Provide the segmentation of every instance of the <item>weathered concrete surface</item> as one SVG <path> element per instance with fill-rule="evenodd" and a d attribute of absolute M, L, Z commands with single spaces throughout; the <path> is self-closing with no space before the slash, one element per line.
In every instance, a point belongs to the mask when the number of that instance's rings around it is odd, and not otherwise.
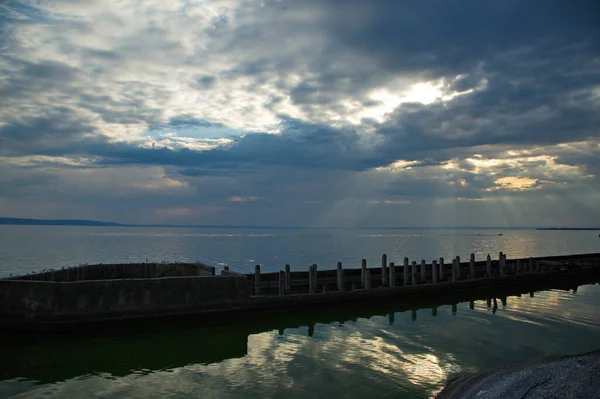
<path fill-rule="evenodd" d="M 501 275 L 499 269 L 499 260 L 490 260 L 490 274 L 488 270 L 487 260 L 474 261 L 475 273 L 475 278 L 480 279 L 491 277 L 499 278 L 519 276 L 525 278 L 533 275 L 540 276 L 542 267 L 545 273 L 557 271 L 569 271 L 584 272 L 588 269 L 600 268 L 600 253 L 585 254 L 569 255 L 546 257 L 511 259 L 509 263 L 519 261 L 524 264 L 531 261 L 536 267 L 535 272 L 523 274 L 514 273 L 512 269 Z M 366 269 L 366 263 L 359 268 L 343 268 L 344 277 L 342 285 L 345 291 L 351 290 L 353 286 L 364 287 L 364 273 Z M 305 294 L 309 292 L 309 271 L 292 271 L 291 275 L 290 294 Z M 260 295 L 278 295 L 278 272 L 265 273 L 261 271 L 259 286 Z M 320 293 L 323 285 L 327 285 L 327 290 L 337 290 L 337 269 L 328 270 L 317 270 L 317 285 L 316 290 Z M 409 284 L 411 280 L 409 270 L 404 277 L 405 266 L 395 265 L 394 270 L 395 281 L 392 285 L 397 287 L 404 285 L 405 279 Z M 382 284 L 381 267 L 369 268 L 372 279 L 371 288 L 378 288 L 386 286 Z M 419 286 L 434 282 L 430 263 L 426 270 L 424 280 L 420 274 L 415 275 L 416 281 Z M 446 264 L 442 273 L 437 274 L 437 282 L 452 282 L 452 271 L 450 265 Z M 460 275 L 464 278 L 456 280 L 462 282 L 466 281 L 470 270 L 470 262 L 461 262 L 460 267 Z M 253 283 L 253 293 L 255 282 L 255 274 L 245 274 Z"/>
<path fill-rule="evenodd" d="M 557 359 L 524 364 L 500 368 L 477 374 L 457 380 L 438 395 L 437 399 L 467 399 L 471 398 L 484 399 L 515 399 L 526 398 L 530 399 L 545 398 L 572 398 L 591 399 L 600 398 L 600 350 L 590 353 Z"/>
<path fill-rule="evenodd" d="M 201 263 L 130 263 L 128 264 L 105 264 L 83 265 L 53 270 L 48 270 L 38 273 L 8 278 L 10 280 L 49 281 L 61 282 L 93 280 L 120 279 L 130 279 L 196 276 L 215 276 L 215 268 Z"/>
<path fill-rule="evenodd" d="M 20 321 L 42 321 L 79 320 L 118 317 L 133 315 L 148 315 L 215 307 L 238 302 L 250 297 L 250 286 L 246 277 L 214 277 L 175 277 L 155 279 L 132 279 L 65 282 L 29 281 L 17 280 L 0 280 L 0 319 Z"/>

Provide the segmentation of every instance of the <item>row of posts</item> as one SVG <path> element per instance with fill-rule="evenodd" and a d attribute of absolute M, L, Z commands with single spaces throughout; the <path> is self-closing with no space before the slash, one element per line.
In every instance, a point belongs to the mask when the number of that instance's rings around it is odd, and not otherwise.
<path fill-rule="evenodd" d="M 506 255 L 500 251 L 498 265 L 498 272 L 501 277 L 513 274 L 533 273 L 539 271 L 539 265 L 530 258 L 527 264 L 522 264 L 520 260 L 512 263 L 510 273 L 507 268 Z M 409 263 L 409 259 L 405 256 L 403 267 L 403 286 L 418 285 L 417 275 L 420 274 L 420 282 L 426 281 L 427 275 L 425 259 L 418 265 L 416 261 Z M 387 262 L 387 255 L 383 254 L 381 264 L 381 286 L 395 287 L 397 283 L 395 262 Z M 278 274 L 278 294 L 282 295 L 291 293 L 291 266 L 287 263 L 284 270 L 280 270 Z M 442 256 L 438 261 L 434 259 L 431 263 L 431 280 L 434 285 L 445 280 L 445 263 Z M 368 268 L 366 259 L 361 260 L 361 287 L 365 289 L 371 289 L 371 274 Z M 312 264 L 309 268 L 308 285 L 310 294 L 315 294 L 317 290 L 317 276 L 318 268 L 316 264 Z M 455 282 L 461 279 L 460 257 L 456 256 L 452 261 L 450 281 Z M 338 291 L 344 291 L 344 273 L 342 262 L 337 262 L 336 286 Z M 255 265 L 255 295 L 260 295 L 260 265 Z M 471 253 L 469 263 L 469 279 L 475 279 L 475 255 Z M 485 277 L 493 277 L 492 261 L 489 253 L 486 260 Z"/>
<path fill-rule="evenodd" d="M 487 308 L 491 310 L 494 315 L 498 311 L 498 306 L 497 297 L 487 298 L 486 302 Z M 307 335 L 311 337 L 314 335 L 315 329 L 315 323 L 309 323 L 307 326 Z M 392 312 L 387 315 L 389 325 L 394 325 L 396 316 L 396 313 Z M 411 321 L 417 321 L 418 310 L 425 310 L 423 309 L 411 309 Z M 457 303 L 450 303 L 452 315 L 456 315 L 458 312 L 458 308 Z M 438 305 L 433 305 L 431 308 L 431 316 L 438 316 Z M 502 304 L 504 310 L 507 306 L 507 297 L 504 296 L 499 298 Z M 280 327 L 278 330 L 278 335 L 283 336 L 285 332 L 285 328 Z M 469 301 L 469 309 L 474 310 L 475 308 L 475 301 Z M 338 325 L 342 326 L 346 323 L 340 320 Z M 534 298 L 534 292 L 530 292 L 530 297 Z M 352 318 L 351 321 L 356 322 L 358 318 Z"/>

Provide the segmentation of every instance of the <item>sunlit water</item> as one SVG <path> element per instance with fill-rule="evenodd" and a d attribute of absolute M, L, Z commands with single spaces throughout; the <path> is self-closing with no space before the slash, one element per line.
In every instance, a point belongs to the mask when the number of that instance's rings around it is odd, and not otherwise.
<path fill-rule="evenodd" d="M 358 308 L 354 305 L 337 310 L 291 312 L 278 316 L 241 316 L 221 322 L 150 326 L 142 329 L 120 330 L 13 342 L 11 337 L 0 342 L 0 398 L 184 398 L 405 397 L 426 398 L 440 390 L 449 378 L 465 372 L 472 372 L 506 364 L 599 349 L 600 285 L 581 286 L 576 292 L 555 290 L 509 297 L 505 308 L 499 299 L 496 311 L 483 300 L 458 304 L 456 314 L 446 300 L 433 312 L 430 304 L 390 304 Z M 201 261 L 218 266 L 230 265 L 231 269 L 249 273 L 257 262 L 266 270 L 279 270 L 286 262 L 299 271 L 313 262 L 326 269 L 341 260 L 347 267 L 358 266 L 362 257 L 377 265 L 381 253 L 387 253 L 390 260 L 400 261 L 405 255 L 413 259 L 476 255 L 478 259 L 502 250 L 510 257 L 520 257 L 599 252 L 597 232 L 584 231 L 344 230 L 212 229 L 0 226 L 0 276 L 84 263 L 187 261 Z"/>
<path fill-rule="evenodd" d="M 248 316 L 222 322 L 161 325 L 134 330 L 98 332 L 69 337 L 36 339 L 15 344 L 3 339 L 0 367 L 0 398 L 346 398 L 399 397 L 427 398 L 439 391 L 449 379 L 461 373 L 473 372 L 511 363 L 584 352 L 599 349 L 600 285 L 584 285 L 573 291 L 552 290 L 508 297 L 505 308 L 498 298 L 498 309 L 488 308 L 485 300 L 459 303 L 454 315 L 451 305 L 440 305 L 434 317 L 431 305 L 407 304 L 374 305 L 266 316 Z"/>
<path fill-rule="evenodd" d="M 321 269 L 334 268 L 337 261 L 342 261 L 346 267 L 359 267 L 361 258 L 366 258 L 371 265 L 379 264 L 381 254 L 386 253 L 390 261 L 401 262 L 404 257 L 430 260 L 442 257 L 449 258 L 460 255 L 466 258 L 472 252 L 481 260 L 489 253 L 496 259 L 500 250 L 510 257 L 523 257 L 600 252 L 600 239 L 597 231 L 546 231 L 524 230 L 501 231 L 479 230 L 360 230 L 183 228 L 136 228 L 41 226 L 0 226 L 0 277 L 45 269 L 84 264 L 120 262 L 202 261 L 215 266 L 229 265 L 233 271 L 253 272 L 255 264 L 262 264 L 265 271 L 278 271 L 288 262 L 294 270 L 306 270 L 310 264 L 317 263 Z"/>

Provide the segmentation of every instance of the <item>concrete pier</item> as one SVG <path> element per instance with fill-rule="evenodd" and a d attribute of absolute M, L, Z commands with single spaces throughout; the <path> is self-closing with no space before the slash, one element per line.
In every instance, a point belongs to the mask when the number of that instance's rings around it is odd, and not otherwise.
<path fill-rule="evenodd" d="M 288 264 L 286 264 L 285 267 L 285 293 L 288 294 L 291 292 L 291 266 Z"/>
<path fill-rule="evenodd" d="M 337 262 L 337 287 L 338 291 L 343 291 L 344 289 L 343 273 L 342 262 Z"/>
<path fill-rule="evenodd" d="M 279 278 L 278 279 L 278 295 L 281 296 L 285 294 L 285 272 L 282 270 L 280 270 L 278 274 Z"/>
<path fill-rule="evenodd" d="M 473 253 L 470 254 L 469 271 L 470 275 L 469 277 L 470 279 L 474 279 L 475 277 L 475 254 Z"/>
<path fill-rule="evenodd" d="M 367 286 L 366 278 L 364 290 L 360 290 L 362 269 L 354 268 L 344 269 L 340 261 L 334 270 L 318 270 L 316 263 L 306 271 L 291 272 L 289 265 L 283 270 L 265 273 L 261 271 L 261 265 L 256 265 L 254 273 L 242 274 L 223 268 L 221 275 L 213 280 L 213 271 L 207 271 L 207 276 L 197 276 L 198 268 L 192 264 L 93 265 L 44 273 L 0 279 L 0 319 L 23 312 L 22 316 L 28 320 L 56 317 L 77 319 L 79 313 L 92 318 L 96 308 L 106 311 L 101 303 L 97 303 L 105 294 L 96 297 L 97 292 L 110 292 L 110 300 L 105 295 L 103 301 L 120 301 L 130 307 L 130 312 L 151 313 L 172 311 L 170 307 L 163 308 L 163 303 L 153 303 L 157 311 L 136 302 L 145 298 L 144 283 L 159 287 L 163 284 L 170 284 L 163 300 L 167 304 L 171 297 L 178 297 L 173 312 L 195 312 L 197 307 L 207 307 L 219 312 L 229 307 L 241 309 L 246 306 L 259 308 L 304 306 L 308 304 L 355 300 L 360 301 L 364 298 L 374 298 L 435 295 L 439 292 L 446 292 L 482 289 L 486 287 L 496 287 L 521 285 L 582 275 L 600 275 L 600 254 L 585 254 L 560 257 L 529 258 L 520 259 L 521 266 L 530 264 L 533 272 L 485 279 L 456 278 L 458 258 L 453 261 L 455 284 L 440 284 L 441 274 L 436 272 L 442 269 L 435 261 L 431 261 L 431 275 L 425 264 L 425 279 L 417 275 L 417 261 L 413 262 L 403 269 L 406 286 L 399 286 L 394 262 L 388 263 L 388 286 L 381 287 L 380 268 L 365 269 L 370 278 Z M 494 275 L 494 266 L 489 255 L 485 261 L 474 262 L 476 276 Z M 190 297 L 202 294 L 205 302 L 186 305 L 185 295 Z M 111 302 L 117 316 L 128 317 L 128 312 Z M 47 303 L 48 307 L 43 315 L 36 310 L 36 303 Z M 142 276 L 158 276 L 172 273 L 174 280 L 167 281 L 170 277 L 147 278 Z M 128 287 L 122 294 L 111 291 L 120 287 Z M 204 291 L 200 293 L 191 292 L 201 285 Z M 357 290 L 349 293 L 348 286 L 352 286 Z M 55 315 L 54 307 L 64 312 Z M 61 280 L 52 282 L 51 276 Z M 105 317 L 104 313 L 98 313 L 97 317 Z M 537 269 L 545 273 L 535 273 Z M 517 264 L 518 258 L 511 263 Z M 501 258 L 504 264 L 505 254 Z"/>
<path fill-rule="evenodd" d="M 499 256 L 499 266 L 500 274 L 501 276 L 505 276 L 507 272 L 506 267 L 506 257 L 504 253 L 500 251 Z"/>
<path fill-rule="evenodd" d="M 314 264 L 309 267 L 309 294 L 315 294 L 316 292 L 317 272 L 317 266 L 318 265 Z"/>
<path fill-rule="evenodd" d="M 256 266 L 255 264 L 255 286 L 254 284 L 255 290 L 255 295 L 260 295 L 260 281 L 261 267 L 258 263 Z"/>
<path fill-rule="evenodd" d="M 362 259 L 361 262 L 361 287 L 364 288 L 366 287 L 366 277 L 367 263 L 366 259 Z"/>
<path fill-rule="evenodd" d="M 384 254 L 382 255 L 381 266 L 381 267 L 382 286 L 384 286 L 388 285 L 388 281 L 387 264 L 387 256 L 388 255 Z"/>
<path fill-rule="evenodd" d="M 457 268 L 458 270 L 457 264 L 457 260 L 455 257 L 452 261 L 452 281 L 455 282 L 457 281 L 457 277 L 458 273 Z"/>

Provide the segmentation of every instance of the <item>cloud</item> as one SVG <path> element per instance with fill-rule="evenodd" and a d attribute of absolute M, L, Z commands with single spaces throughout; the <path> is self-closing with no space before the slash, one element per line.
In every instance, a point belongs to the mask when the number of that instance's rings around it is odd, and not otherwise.
<path fill-rule="evenodd" d="M 4 56 L 0 61 L 0 164 L 7 177 L 3 182 L 10 189 L 3 206 L 9 213 L 24 209 L 17 201 L 21 194 L 35 207 L 34 192 L 57 205 L 47 211 L 107 216 L 109 197 L 138 210 L 136 221 L 187 217 L 199 221 L 266 224 L 265 219 L 279 224 L 362 223 L 366 220 L 388 223 L 390 205 L 400 205 L 414 216 L 431 214 L 431 208 L 453 209 L 449 202 L 490 212 L 489 222 L 505 220 L 491 208 L 493 201 L 521 201 L 522 209 L 556 209 L 551 196 L 571 205 L 575 196 L 593 216 L 599 213 L 588 205 L 597 199 L 600 149 L 598 138 L 600 90 L 599 45 L 600 7 L 593 1 L 557 1 L 546 4 L 484 0 L 415 2 L 267 0 L 263 1 L 100 1 L 12 2 L 1 5 L 0 40 Z M 70 200 L 52 191 L 45 181 L 59 181 L 63 190 L 83 187 Z M 562 210 L 584 223 L 591 219 L 574 210 Z M 393 216 L 393 223 L 412 223 L 412 215 Z M 149 200 L 145 193 L 151 189 L 158 194 Z M 549 218 L 537 212 L 540 223 Z"/>

